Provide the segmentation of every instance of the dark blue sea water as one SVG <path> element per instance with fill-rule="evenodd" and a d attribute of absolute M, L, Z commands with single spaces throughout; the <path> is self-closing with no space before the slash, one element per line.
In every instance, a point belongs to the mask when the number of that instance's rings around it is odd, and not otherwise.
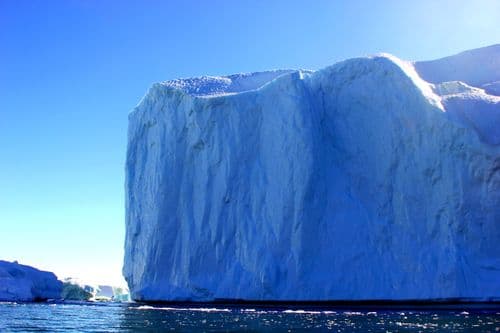
<path fill-rule="evenodd" d="M 275 332 L 294 332 L 298 331 L 317 332 L 328 331 L 347 332 L 351 331 L 376 332 L 424 331 L 429 332 L 495 332 L 500 330 L 500 312 L 496 310 L 472 310 L 466 311 L 434 310 L 419 311 L 399 310 L 353 310 L 333 308 L 308 309 L 295 307 L 292 309 L 272 307 L 262 308 L 248 308 L 219 306 L 213 307 L 191 307 L 187 306 L 155 307 L 136 304 L 113 304 L 93 303 L 71 304 L 59 303 L 55 304 L 39 303 L 0 303 L 0 332 L 19 331 L 25 332 L 32 331 L 65 332 L 69 331 L 94 332 L 142 331 L 147 332 L 165 331 L 188 332 L 223 332 L 232 331 Z"/>

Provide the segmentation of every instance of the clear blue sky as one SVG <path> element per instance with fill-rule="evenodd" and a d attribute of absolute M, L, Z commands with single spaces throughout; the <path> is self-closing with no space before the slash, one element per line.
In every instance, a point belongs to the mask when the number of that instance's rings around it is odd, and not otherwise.
<path fill-rule="evenodd" d="M 77 0 L 53 1 L 1 0 L 0 8 L 0 259 L 14 260 L 55 271 L 60 277 L 75 276 L 96 282 L 117 283 L 121 281 L 124 229 L 124 165 L 126 145 L 127 114 L 137 103 L 153 82 L 182 77 L 223 74 L 279 68 L 300 68 L 317 69 L 342 59 L 380 52 L 388 52 L 406 59 L 431 59 L 478 47 L 500 42 L 500 0 L 440 0 L 284 1 L 119 1 Z"/>

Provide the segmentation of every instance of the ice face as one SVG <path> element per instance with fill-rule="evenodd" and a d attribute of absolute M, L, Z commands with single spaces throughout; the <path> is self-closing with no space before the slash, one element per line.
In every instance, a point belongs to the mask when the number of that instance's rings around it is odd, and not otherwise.
<path fill-rule="evenodd" d="M 41 271 L 29 266 L 19 264 L 15 262 L 0 261 L 0 301 L 30 301 L 52 299 L 60 299 L 62 288 L 62 282 L 58 280 L 54 274 L 50 272 Z"/>
<path fill-rule="evenodd" d="M 126 168 L 126 233 L 124 274 L 135 300 L 203 300 L 226 299 L 264 300 L 330 300 L 476 298 L 500 297 L 500 146 L 487 135 L 489 130 L 465 121 L 450 100 L 436 94 L 433 86 L 422 80 L 411 65 L 389 55 L 351 59 L 316 72 L 289 71 L 275 75 L 249 74 L 246 78 L 262 77 L 258 83 L 232 89 L 233 77 L 186 80 L 155 84 L 130 116 Z M 499 127 L 498 118 L 492 117 L 493 125 Z M 499 113 L 497 103 L 492 112 Z"/>

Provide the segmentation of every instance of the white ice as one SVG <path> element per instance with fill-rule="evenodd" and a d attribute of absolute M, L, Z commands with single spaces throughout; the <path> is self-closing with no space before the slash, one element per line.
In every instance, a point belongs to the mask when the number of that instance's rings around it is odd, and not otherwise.
<path fill-rule="evenodd" d="M 500 127 L 498 99 L 485 91 L 482 85 L 500 80 L 496 66 L 498 45 L 442 61 L 412 64 L 387 55 L 347 60 L 316 72 L 296 71 L 258 73 L 236 76 L 189 79 L 155 84 L 130 116 L 126 168 L 126 233 L 124 273 L 134 300 L 203 300 L 226 299 L 265 300 L 352 300 L 375 299 L 500 298 L 500 149 L 498 131 Z M 455 77 L 450 66 L 467 69 Z M 478 67 L 488 60 L 487 70 Z"/>

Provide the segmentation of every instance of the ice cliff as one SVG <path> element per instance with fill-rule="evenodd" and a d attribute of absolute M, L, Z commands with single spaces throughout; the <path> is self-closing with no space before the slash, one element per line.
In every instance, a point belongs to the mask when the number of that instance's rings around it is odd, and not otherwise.
<path fill-rule="evenodd" d="M 428 63 L 408 63 L 388 55 L 347 60 L 318 71 L 278 71 L 241 75 L 178 80 L 154 84 L 129 117 L 128 144 L 126 166 L 126 233 L 124 274 L 134 299 L 147 301 L 236 299 L 253 300 L 335 300 L 468 298 L 481 299 L 500 298 L 500 143 L 499 98 L 486 92 L 483 85 L 500 81 L 500 76 L 489 71 L 476 75 L 485 60 L 498 65 L 498 46 L 476 50 L 470 61 L 481 57 L 464 76 L 442 75 L 429 79 Z M 449 60 L 431 64 L 446 73 L 451 72 Z"/>
<path fill-rule="evenodd" d="M 19 264 L 15 262 L 0 261 L 0 301 L 38 301 L 50 299 L 59 299 L 61 295 L 63 284 L 53 273 L 49 272 L 41 271 L 29 266 Z"/>

